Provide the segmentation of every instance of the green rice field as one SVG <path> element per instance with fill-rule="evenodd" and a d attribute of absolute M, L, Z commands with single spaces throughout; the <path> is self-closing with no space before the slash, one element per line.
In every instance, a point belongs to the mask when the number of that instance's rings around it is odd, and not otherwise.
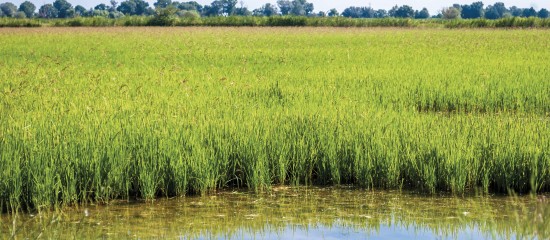
<path fill-rule="evenodd" d="M 0 29 L 0 210 L 9 212 L 118 199 L 204 194 L 228 187 L 247 188 L 257 191 L 269 191 L 273 185 L 331 185 L 350 184 L 370 189 L 409 189 L 432 193 L 442 191 L 454 193 L 547 192 L 550 188 L 550 30 L 439 29 L 355 28 L 113 28 L 72 28 Z"/>

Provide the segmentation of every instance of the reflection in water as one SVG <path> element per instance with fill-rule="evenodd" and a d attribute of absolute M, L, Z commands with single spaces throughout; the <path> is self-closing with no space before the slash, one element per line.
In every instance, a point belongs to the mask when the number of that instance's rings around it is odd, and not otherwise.
<path fill-rule="evenodd" d="M 237 191 L 220 192 L 214 195 L 158 200 L 152 203 L 136 203 L 118 202 L 103 206 L 84 206 L 72 208 L 65 208 L 62 212 L 20 215 L 16 217 L 3 215 L 0 222 L 0 240 L 15 233 L 15 238 L 89 238 L 134 238 L 237 239 L 386 239 L 408 238 L 427 239 L 475 239 L 530 238 L 547 239 L 550 235 L 550 224 L 546 219 L 550 218 L 549 202 L 543 198 L 519 197 L 467 197 L 437 196 L 385 191 L 368 191 L 349 188 L 297 188 L 279 187 L 268 193 L 258 194 Z"/>

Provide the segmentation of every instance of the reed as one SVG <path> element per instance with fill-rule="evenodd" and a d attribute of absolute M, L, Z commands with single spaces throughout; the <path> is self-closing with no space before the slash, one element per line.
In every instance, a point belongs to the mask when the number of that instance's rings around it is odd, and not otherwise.
<path fill-rule="evenodd" d="M 114 19 L 103 17 L 80 17 L 68 19 L 28 19 L 0 18 L 0 27 L 39 27 L 43 26 L 66 27 L 84 27 L 131 26 L 137 27 L 148 26 L 190 26 L 245 27 L 357 27 L 389 27 L 412 28 L 480 28 L 550 28 L 550 18 L 527 18 L 517 17 L 503 18 L 495 20 L 483 19 L 458 19 L 454 20 L 432 19 L 384 18 L 367 19 L 338 17 L 319 17 L 285 16 L 262 17 L 248 16 L 225 16 L 194 18 L 178 17 L 175 15 L 158 15 L 156 16 L 130 16 Z"/>

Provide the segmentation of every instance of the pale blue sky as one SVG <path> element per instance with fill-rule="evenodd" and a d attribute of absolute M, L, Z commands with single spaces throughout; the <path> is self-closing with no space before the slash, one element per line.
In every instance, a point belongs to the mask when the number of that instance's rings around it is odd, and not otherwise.
<path fill-rule="evenodd" d="M 327 11 L 332 8 L 337 8 L 340 12 L 347 7 L 352 6 L 370 6 L 376 9 L 389 9 L 395 5 L 402 5 L 406 4 L 411 6 L 416 9 L 420 9 L 424 7 L 428 8 L 431 14 L 435 14 L 444 7 L 450 6 L 454 3 L 463 4 L 469 4 L 478 0 L 422 0 L 338 0 L 308 0 L 308 2 L 314 3 L 315 11 Z M 550 0 L 505 0 L 503 1 L 499 1 L 505 3 L 507 7 L 516 6 L 523 8 L 533 7 L 538 10 L 541 8 L 545 8 L 550 10 Z M 110 0 L 67 0 L 74 5 L 81 5 L 87 8 L 91 8 L 98 4 L 103 3 L 108 4 Z M 255 9 L 266 3 L 271 3 L 275 4 L 277 0 L 261 0 L 257 1 L 249 0 L 241 0 L 249 9 Z M 29 0 L 32 2 L 38 7 L 46 3 L 51 3 L 55 0 Z M 0 2 L 11 2 L 19 6 L 24 0 L 0 0 Z M 202 4 L 209 4 L 214 0 L 194 0 Z M 494 3 L 498 1 L 483 1 L 486 6 Z M 152 5 L 157 0 L 149 0 L 148 2 Z M 179 0 L 177 1 L 184 2 L 189 0 Z M 116 0 L 120 2 L 124 0 Z"/>

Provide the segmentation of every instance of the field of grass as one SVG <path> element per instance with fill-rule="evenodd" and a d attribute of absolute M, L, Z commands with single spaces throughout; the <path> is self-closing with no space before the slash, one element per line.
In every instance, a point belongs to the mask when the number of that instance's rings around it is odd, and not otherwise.
<path fill-rule="evenodd" d="M 229 186 L 262 190 L 278 184 L 353 184 L 368 188 L 413 189 L 430 192 L 449 191 L 458 194 L 471 191 L 492 192 L 544 192 L 550 189 L 550 30 L 352 29 L 312 28 L 40 28 L 36 29 L 0 29 L 0 208 L 9 211 L 94 201 L 103 202 L 115 198 L 147 198 L 207 192 Z"/>

